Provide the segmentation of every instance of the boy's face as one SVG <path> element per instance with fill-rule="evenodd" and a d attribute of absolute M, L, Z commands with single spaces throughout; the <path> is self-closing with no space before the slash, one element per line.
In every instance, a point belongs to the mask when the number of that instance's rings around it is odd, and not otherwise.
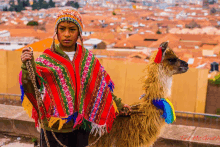
<path fill-rule="evenodd" d="M 79 35 L 79 31 L 77 25 L 75 23 L 71 22 L 63 21 L 65 22 L 61 22 L 58 24 L 57 31 L 57 36 L 60 43 L 63 47 L 73 47 L 75 44 L 77 40 Z"/>

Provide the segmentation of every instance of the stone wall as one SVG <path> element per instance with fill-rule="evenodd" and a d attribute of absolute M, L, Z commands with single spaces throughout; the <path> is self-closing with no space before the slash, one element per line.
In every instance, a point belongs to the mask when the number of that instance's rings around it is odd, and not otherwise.
<path fill-rule="evenodd" d="M 207 113 L 216 114 L 217 109 L 220 109 L 220 86 L 215 85 L 210 83 L 211 82 L 208 82 L 207 93 L 206 99 L 206 103 L 205 112 Z"/>

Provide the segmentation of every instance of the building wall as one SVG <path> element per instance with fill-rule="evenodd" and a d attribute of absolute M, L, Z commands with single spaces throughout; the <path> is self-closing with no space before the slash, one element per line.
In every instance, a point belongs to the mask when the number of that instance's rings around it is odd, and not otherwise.
<path fill-rule="evenodd" d="M 205 111 L 205 105 L 207 89 L 208 75 L 208 69 L 202 69 L 190 68 L 186 73 L 173 76 L 172 93 L 171 100 L 173 103 L 175 109 L 179 111 L 186 111 L 193 112 L 204 113 Z"/>
<path fill-rule="evenodd" d="M 7 93 L 7 51 L 0 51 L 0 82 L 1 80 L 0 89 L 0 93 Z"/>
<path fill-rule="evenodd" d="M 21 52 L 19 51 L 8 51 L 0 50 L 0 82 L 1 80 L 0 89 L 0 93 L 18 94 L 20 94 L 20 89 L 18 77 L 21 70 L 21 65 L 22 65 L 20 57 L 21 56 Z M 35 59 L 42 53 L 36 52 L 34 52 L 34 55 Z"/>
<path fill-rule="evenodd" d="M 208 113 L 212 114 L 216 114 L 218 108 L 219 110 L 220 108 L 220 86 L 214 85 L 210 83 L 208 83 L 207 92 L 207 96 L 206 103 L 205 112 Z"/>
<path fill-rule="evenodd" d="M 3 30 L 5 31 L 0 31 L 0 37 L 10 37 L 10 32 L 8 31 Z"/>
<path fill-rule="evenodd" d="M 208 70 L 202 69 L 195 69 L 191 68 L 187 73 L 173 76 L 172 94 L 170 99 L 174 106 L 175 110 L 182 111 L 198 112 L 203 113 L 205 112 L 206 94 L 207 88 L 208 74 Z M 138 102 L 140 102 L 139 98 L 144 92 L 142 89 L 142 81 L 141 79 L 144 75 L 143 71 L 145 68 L 147 63 L 138 63 L 127 61 L 108 59 L 103 58 L 99 59 L 101 63 L 109 74 L 114 82 L 115 86 L 114 94 L 121 98 L 124 103 L 131 104 Z M 0 93 L 20 94 L 20 88 L 18 78 L 18 76 L 21 70 L 21 60 L 20 58 L 21 52 L 17 51 L 0 51 L 0 82 L 1 80 L 0 89 Z M 41 53 L 39 52 L 34 52 L 35 60 Z"/>

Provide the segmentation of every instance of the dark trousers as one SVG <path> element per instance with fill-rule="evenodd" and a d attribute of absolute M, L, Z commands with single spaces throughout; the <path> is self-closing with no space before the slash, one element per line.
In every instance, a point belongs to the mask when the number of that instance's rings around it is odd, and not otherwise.
<path fill-rule="evenodd" d="M 88 144 L 89 132 L 85 130 L 81 129 L 77 129 L 72 132 L 66 133 L 60 133 L 54 132 L 54 133 L 56 137 L 60 142 L 68 147 L 86 147 Z M 49 141 L 50 147 L 62 147 L 56 140 L 53 136 L 51 131 L 46 131 L 47 137 Z M 40 147 L 47 147 L 47 145 L 46 141 L 44 137 L 44 133 L 42 128 L 41 130 L 40 137 Z"/>

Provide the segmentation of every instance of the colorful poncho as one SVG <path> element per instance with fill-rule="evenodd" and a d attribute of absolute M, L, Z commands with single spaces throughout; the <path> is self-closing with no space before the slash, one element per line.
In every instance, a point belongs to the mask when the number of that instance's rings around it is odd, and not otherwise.
<path fill-rule="evenodd" d="M 92 129 L 91 131 L 99 131 L 95 129 L 102 130 L 101 134 L 103 134 L 103 128 L 109 132 L 117 112 L 117 108 L 114 101 L 112 97 L 112 93 L 114 85 L 109 76 L 99 62 L 90 51 L 81 47 L 81 45 L 78 45 L 73 61 L 68 60 L 65 58 L 54 52 L 49 49 L 45 50 L 36 60 L 36 72 L 39 80 L 38 80 L 42 91 L 44 88 L 44 93 L 43 100 L 47 111 L 46 115 L 42 112 L 49 120 L 49 127 L 51 127 L 55 122 L 59 121 L 59 129 L 61 129 L 64 124 L 72 119 L 74 120 L 74 124 L 73 128 L 83 123 L 83 119 L 91 123 Z M 37 103 L 35 98 L 33 98 L 33 94 L 25 94 L 28 97 L 24 97 L 24 92 L 23 90 L 21 77 L 22 73 L 20 75 L 20 81 L 22 93 L 22 103 L 25 109 L 27 109 L 30 116 L 32 112 L 32 118 L 34 118 L 36 123 L 38 122 L 38 115 L 36 115 L 36 108 L 38 111 Z"/>

